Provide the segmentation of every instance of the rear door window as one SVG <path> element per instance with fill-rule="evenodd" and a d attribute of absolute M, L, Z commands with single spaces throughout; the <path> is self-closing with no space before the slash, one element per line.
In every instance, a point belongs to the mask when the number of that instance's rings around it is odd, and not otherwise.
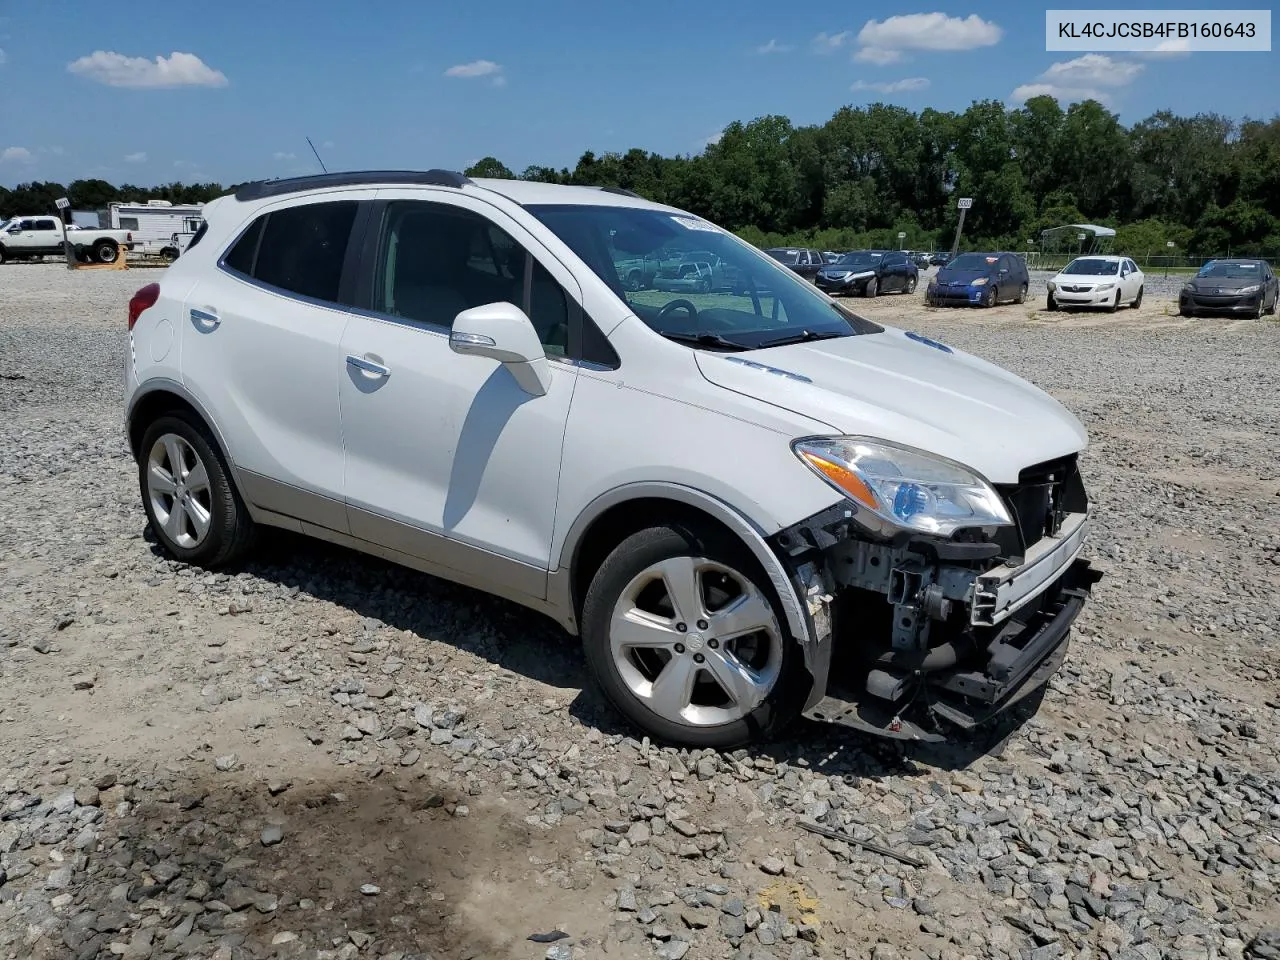
<path fill-rule="evenodd" d="M 348 242 L 358 206 L 358 200 L 310 203 L 274 211 L 260 217 L 240 237 L 223 259 L 223 266 L 286 292 L 325 302 L 337 302 Z"/>

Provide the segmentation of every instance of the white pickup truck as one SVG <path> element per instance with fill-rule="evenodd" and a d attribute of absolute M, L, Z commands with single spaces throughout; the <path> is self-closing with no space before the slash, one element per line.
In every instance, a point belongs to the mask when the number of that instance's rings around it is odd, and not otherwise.
<path fill-rule="evenodd" d="M 21 216 L 0 222 L 0 261 L 38 259 L 45 256 L 63 256 L 63 226 L 56 216 Z M 67 238 L 72 244 L 78 260 L 113 264 L 124 250 L 133 249 L 133 237 L 131 231 L 76 228 L 67 228 Z"/>

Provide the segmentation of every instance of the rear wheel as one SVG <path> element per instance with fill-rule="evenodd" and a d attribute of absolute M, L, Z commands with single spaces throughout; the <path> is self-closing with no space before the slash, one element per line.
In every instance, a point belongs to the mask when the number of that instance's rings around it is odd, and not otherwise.
<path fill-rule="evenodd" d="M 1138 309 L 1142 304 L 1144 292 L 1144 287 L 1140 286 L 1139 290 L 1135 299 L 1130 306 L 1134 309 Z"/>
<path fill-rule="evenodd" d="M 911 294 L 915 291 L 918 281 L 917 277 L 912 276 L 907 279 L 904 289 L 904 293 Z"/>
<path fill-rule="evenodd" d="M 256 527 L 232 483 L 226 463 L 204 424 L 187 414 L 176 412 L 158 418 L 145 432 L 140 446 L 139 481 L 145 510 L 153 532 L 166 551 L 182 562 L 211 568 L 226 565 L 239 558 L 250 546 Z"/>
<path fill-rule="evenodd" d="M 104 264 L 110 264 L 116 262 L 119 255 L 119 250 L 118 246 L 115 242 L 108 239 L 103 239 L 98 241 L 93 245 L 92 250 L 93 259 Z"/>
<path fill-rule="evenodd" d="M 1020 286 L 1016 301 L 1019 305 L 1025 303 L 1028 292 L 1028 285 L 1024 283 Z"/>
<path fill-rule="evenodd" d="M 165 247 L 160 253 L 160 257 L 164 263 L 170 264 L 174 262 L 178 259 L 179 253 L 177 249 L 173 247 Z"/>
<path fill-rule="evenodd" d="M 770 582 L 748 551 L 731 537 L 695 526 L 675 524 L 641 530 L 618 545 L 596 572 L 583 605 L 582 628 L 586 659 L 609 700 L 636 726 L 661 741 L 702 748 L 729 748 L 776 733 L 799 713 L 808 687 L 801 649 L 787 635 Z"/>

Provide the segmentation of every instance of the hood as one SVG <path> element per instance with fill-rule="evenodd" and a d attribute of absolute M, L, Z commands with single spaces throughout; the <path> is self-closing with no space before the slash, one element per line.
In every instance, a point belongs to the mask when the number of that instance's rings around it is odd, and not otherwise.
<path fill-rule="evenodd" d="M 735 354 L 695 351 L 702 374 L 713 384 L 825 423 L 840 434 L 870 436 L 905 444 L 969 465 L 994 483 L 1013 483 L 1025 467 L 1084 449 L 1088 436 L 1077 418 L 1045 392 L 989 362 L 888 326 L 883 333 L 852 336 Z"/>
<path fill-rule="evenodd" d="M 943 266 L 936 275 L 935 280 L 940 283 L 968 283 L 980 277 L 990 277 L 993 270 L 976 268 L 961 269 Z"/>
<path fill-rule="evenodd" d="M 1194 277 L 1189 283 L 1197 290 L 1211 290 L 1234 291 L 1249 286 L 1261 285 L 1263 278 L 1259 275 L 1252 277 Z"/>
<path fill-rule="evenodd" d="M 854 265 L 830 264 L 823 267 L 819 272 L 827 277 L 841 277 L 846 275 L 863 276 L 873 276 L 876 272 L 876 265 Z"/>
<path fill-rule="evenodd" d="M 1071 274 L 1063 272 L 1058 274 L 1051 278 L 1051 282 L 1058 283 L 1066 283 L 1078 285 L 1095 285 L 1103 283 L 1117 283 L 1122 278 L 1117 274 Z"/>

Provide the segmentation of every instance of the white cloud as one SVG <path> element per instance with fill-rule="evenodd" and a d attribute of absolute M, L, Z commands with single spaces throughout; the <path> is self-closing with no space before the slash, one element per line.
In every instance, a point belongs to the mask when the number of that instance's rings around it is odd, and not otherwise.
<path fill-rule="evenodd" d="M 24 147 L 18 146 L 12 146 L 0 151 L 0 162 L 7 162 L 26 163 L 31 161 L 33 157 L 31 151 Z"/>
<path fill-rule="evenodd" d="M 1055 62 L 1032 82 L 1018 86 L 1010 96 L 1010 102 L 1021 103 L 1038 96 L 1049 96 L 1066 103 L 1090 100 L 1109 103 L 1107 89 L 1126 86 L 1134 81 L 1145 69 L 1143 65 L 1129 61 L 1117 60 L 1105 55 L 1090 53 L 1071 60 Z"/>
<path fill-rule="evenodd" d="M 713 145 L 719 142 L 723 135 L 724 131 L 723 127 L 702 139 L 699 143 L 700 147 L 705 148 Z"/>
<path fill-rule="evenodd" d="M 1054 63 L 1038 78 L 1047 83 L 1069 87 L 1116 87 L 1128 85 L 1145 69 L 1141 64 L 1124 61 L 1117 61 L 1106 55 L 1090 53 L 1071 60 Z"/>
<path fill-rule="evenodd" d="M 875 47 L 867 47 L 856 51 L 853 58 L 857 61 L 882 66 L 898 62 L 905 58 L 900 50 Z"/>
<path fill-rule="evenodd" d="M 859 31 L 857 39 L 859 48 L 854 58 L 862 62 L 882 64 L 897 62 L 903 58 L 903 52 L 911 50 L 938 51 L 966 51 L 994 45 L 1002 39 L 1004 32 L 999 26 L 974 14 L 965 18 L 949 16 L 941 11 L 892 16 L 882 21 L 870 20 Z"/>
<path fill-rule="evenodd" d="M 292 152 L 277 151 L 272 154 L 272 159 L 279 161 L 296 160 L 296 154 Z"/>
<path fill-rule="evenodd" d="M 7 61 L 7 55 L 3 48 L 0 48 L 0 66 L 4 65 Z"/>
<path fill-rule="evenodd" d="M 1189 56 L 1191 52 L 1189 39 L 1167 39 L 1160 42 L 1155 49 L 1134 54 L 1140 58 L 1158 60 L 1178 59 Z"/>
<path fill-rule="evenodd" d="M 843 31 L 835 34 L 830 34 L 822 32 L 815 36 L 811 42 L 814 51 L 818 53 L 831 53 L 848 43 L 852 36 L 851 31 Z"/>
<path fill-rule="evenodd" d="M 68 64 L 67 71 L 109 86 L 136 88 L 169 88 L 186 86 L 225 87 L 229 82 L 223 73 L 206 65 L 200 58 L 190 53 L 174 52 L 168 58 L 158 55 L 154 61 L 141 57 L 129 57 L 118 53 L 98 50 Z"/>
<path fill-rule="evenodd" d="M 755 52 L 761 55 L 766 55 L 776 53 L 784 53 L 789 52 L 794 49 L 792 45 L 780 44 L 776 39 L 772 39 L 765 44 L 756 47 Z"/>
<path fill-rule="evenodd" d="M 443 74 L 447 77 L 470 79 L 485 77 L 492 77 L 493 86 L 505 86 L 506 79 L 501 65 L 492 61 L 482 59 L 449 67 Z"/>
<path fill-rule="evenodd" d="M 134 164 L 145 163 L 147 160 L 147 152 L 137 152 L 125 156 L 123 159 L 126 163 Z"/>
<path fill-rule="evenodd" d="M 870 82 L 859 79 L 849 88 L 854 91 L 869 91 L 887 94 L 921 91 L 930 86 L 930 79 L 922 77 L 911 77 L 896 81 L 884 82 Z"/>

